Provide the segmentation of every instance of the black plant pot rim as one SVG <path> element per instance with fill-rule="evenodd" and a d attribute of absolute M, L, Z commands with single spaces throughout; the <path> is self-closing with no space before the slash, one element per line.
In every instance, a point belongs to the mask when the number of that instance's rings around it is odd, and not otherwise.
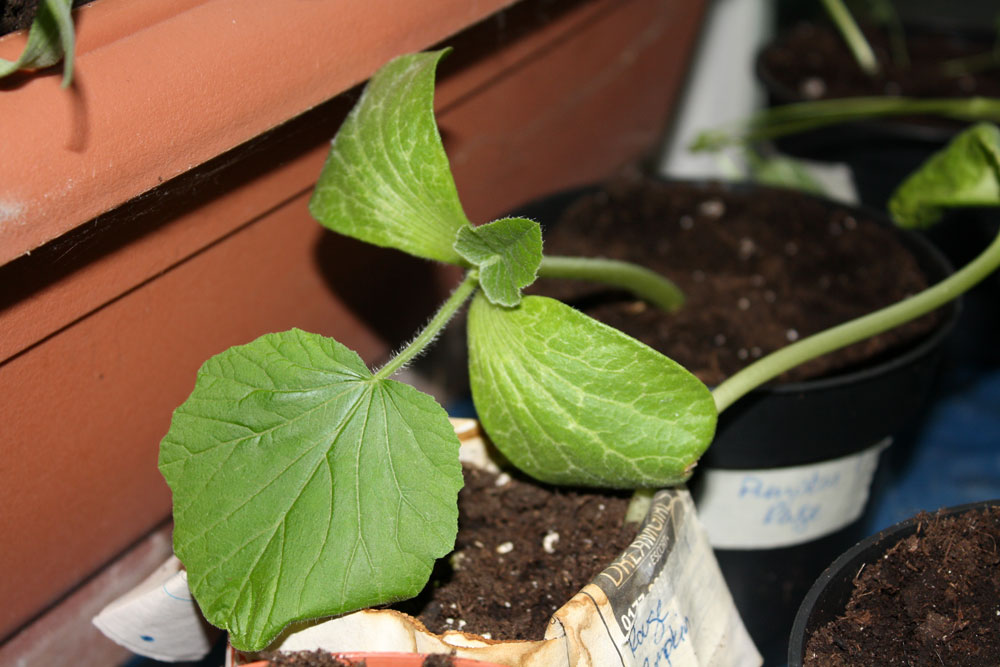
<path fill-rule="evenodd" d="M 961 308 L 961 295 L 938 309 L 944 317 L 927 336 L 886 359 L 855 370 L 815 379 L 767 384 L 752 390 L 748 396 L 791 395 L 846 387 L 886 373 L 926 356 L 939 346 L 950 333 L 958 319 Z M 857 204 L 847 204 L 795 189 L 764 185 L 748 181 L 720 181 L 701 179 L 689 179 L 649 175 L 663 183 L 672 183 L 706 188 L 711 186 L 739 192 L 758 190 L 768 192 L 783 191 L 820 201 L 825 205 L 844 208 L 898 231 L 905 245 L 913 252 L 914 247 L 945 278 L 955 271 L 950 262 L 933 244 L 917 233 L 894 225 L 885 214 L 873 208 Z M 581 196 L 601 190 L 604 184 L 598 183 L 569 188 L 552 195 L 535 200 L 514 210 L 536 205 L 553 198 L 565 199 L 569 203 Z M 929 267 L 921 261 L 921 267 L 926 273 Z M 543 230 L 546 223 L 542 221 Z"/>
<path fill-rule="evenodd" d="M 880 362 L 869 364 L 856 370 L 839 373 L 826 377 L 794 382 L 771 383 L 755 389 L 750 393 L 777 395 L 829 390 L 863 382 L 869 378 L 888 373 L 899 367 L 905 366 L 929 354 L 943 343 L 954 327 L 961 311 L 962 297 L 958 296 L 950 302 L 942 305 L 937 310 L 941 312 L 942 318 L 935 328 L 923 338 Z M 927 239 L 911 230 L 899 227 L 892 223 L 886 214 L 865 205 L 839 203 L 820 196 L 794 191 L 802 195 L 822 201 L 828 205 L 841 206 L 895 230 L 911 252 L 916 251 L 918 260 L 926 259 L 941 276 L 940 280 L 949 276 L 955 271 L 950 261 Z M 781 190 L 782 188 L 754 185 L 759 189 Z M 929 267 L 921 260 L 921 267 L 927 274 Z M 734 184 L 739 188 L 747 184 Z"/>
<path fill-rule="evenodd" d="M 852 581 L 861 565 L 876 561 L 873 555 L 878 556 L 895 544 L 916 532 L 919 520 L 914 516 L 891 526 L 862 540 L 835 559 L 831 565 L 827 567 L 805 595 L 794 620 L 789 642 L 788 661 L 789 667 L 796 667 L 802 665 L 808 638 L 818 627 L 820 623 L 809 625 L 812 612 L 832 584 L 842 581 L 846 574 Z M 948 517 L 986 508 L 1000 506 L 1000 499 L 992 499 L 948 507 L 937 511 L 934 516 Z"/>
<path fill-rule="evenodd" d="M 902 141 L 925 143 L 932 146 L 940 145 L 950 140 L 967 123 L 956 120 L 937 122 L 922 122 L 912 117 L 902 116 L 851 121 L 833 126 L 840 127 L 847 124 L 860 129 L 867 134 L 876 135 Z M 807 103 L 813 101 L 804 97 L 781 81 L 766 65 L 764 58 L 767 51 L 781 40 L 788 33 L 780 33 L 759 49 L 754 60 L 754 73 L 774 102 L 781 104 Z M 994 37 L 987 31 L 958 30 L 954 28 L 942 28 L 924 23 L 908 23 L 904 26 L 908 34 L 940 34 L 959 35 L 971 41 L 980 41 L 988 45 Z M 805 132 L 819 132 L 831 126 L 824 126 Z M 822 98 L 818 101 L 851 98 Z"/>

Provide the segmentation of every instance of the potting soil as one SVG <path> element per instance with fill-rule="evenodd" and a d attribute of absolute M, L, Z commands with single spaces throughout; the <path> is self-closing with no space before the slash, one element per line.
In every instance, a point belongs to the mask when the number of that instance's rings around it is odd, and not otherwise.
<path fill-rule="evenodd" d="M 925 512 L 919 515 L 920 525 L 916 534 L 893 546 L 880 561 L 867 564 L 855 578 L 855 586 L 845 614 L 814 633 L 807 645 L 804 664 L 831 667 L 869 665 L 1000 665 L 1000 508 L 995 507 L 953 517 L 939 518 Z"/>

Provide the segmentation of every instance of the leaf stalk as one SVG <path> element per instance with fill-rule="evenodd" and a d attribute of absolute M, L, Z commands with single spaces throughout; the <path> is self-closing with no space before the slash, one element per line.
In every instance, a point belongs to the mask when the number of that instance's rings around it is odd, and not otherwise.
<path fill-rule="evenodd" d="M 685 298 L 683 292 L 672 282 L 659 274 L 644 267 L 622 261 L 599 258 L 586 258 L 555 256 L 544 256 L 537 275 L 541 278 L 556 278 L 584 280 L 598 282 L 625 289 L 668 312 L 674 312 L 682 306 Z"/>
<path fill-rule="evenodd" d="M 836 25 L 857 63 L 864 73 L 870 76 L 876 76 L 881 69 L 872 49 L 849 11 L 841 0 L 821 0 L 828 14 Z"/>
<path fill-rule="evenodd" d="M 694 151 L 716 151 L 729 146 L 737 146 L 764 140 L 773 139 L 830 125 L 873 118 L 906 115 L 935 115 L 962 121 L 986 120 L 1000 123 L 1000 99 L 980 97 L 958 98 L 917 98 L 876 96 L 812 101 L 784 105 L 758 112 L 744 124 L 730 129 L 709 130 L 700 134 L 690 148 Z"/>
<path fill-rule="evenodd" d="M 406 347 L 394 356 L 381 368 L 372 375 L 375 380 L 379 380 L 389 378 L 422 353 L 435 339 L 465 302 L 472 296 L 479 284 L 479 272 L 475 270 L 470 270 L 449 297 L 442 305 L 429 322 Z"/>
<path fill-rule="evenodd" d="M 918 294 L 892 305 L 803 339 L 766 356 L 723 381 L 712 392 L 719 413 L 753 389 L 804 362 L 890 329 L 903 323 L 921 316 L 950 301 L 982 280 L 1000 265 L 1000 233 L 976 259 L 946 279 Z"/>

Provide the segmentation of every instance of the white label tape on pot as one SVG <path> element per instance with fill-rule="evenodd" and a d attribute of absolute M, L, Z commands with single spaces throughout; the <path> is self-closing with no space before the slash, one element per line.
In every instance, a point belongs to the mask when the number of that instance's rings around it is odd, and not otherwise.
<path fill-rule="evenodd" d="M 699 516 L 707 531 L 713 547 L 725 549 L 764 549 L 792 546 L 813 540 L 837 531 L 859 518 L 865 507 L 880 453 L 891 441 L 887 439 L 854 455 L 808 465 L 760 470 L 703 469 L 702 489 L 697 502 Z"/>
<path fill-rule="evenodd" d="M 637 537 L 629 548 L 555 615 L 570 638 L 570 665 L 621 665 L 625 667 L 656 665 L 678 667 L 757 667 L 761 659 L 739 616 L 703 529 L 697 518 L 690 494 L 682 486 L 658 492 Z"/>

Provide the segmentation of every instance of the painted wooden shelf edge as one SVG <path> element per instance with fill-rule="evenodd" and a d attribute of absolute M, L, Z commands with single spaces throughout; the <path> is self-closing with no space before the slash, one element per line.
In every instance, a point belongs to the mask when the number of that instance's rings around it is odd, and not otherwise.
<path fill-rule="evenodd" d="M 376 68 L 399 53 L 420 50 L 515 2 L 511 0 L 429 0 L 419 3 L 361 0 L 322 2 L 275 3 L 268 0 L 164 0 L 154 3 L 125 0 L 98 0 L 77 10 L 78 42 L 75 85 L 62 91 L 58 69 L 8 81 L 0 87 L 0 141 L 5 157 L 0 164 L 0 265 L 5 264 L 124 202 L 280 124 L 366 79 Z M 23 32 L 0 39 L 0 57 L 14 58 L 24 45 Z"/>

